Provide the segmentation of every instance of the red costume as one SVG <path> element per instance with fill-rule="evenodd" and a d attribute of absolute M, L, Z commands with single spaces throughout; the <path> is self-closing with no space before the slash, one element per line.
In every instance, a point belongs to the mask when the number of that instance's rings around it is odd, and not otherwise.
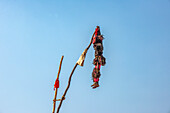
<path fill-rule="evenodd" d="M 102 42 L 103 40 L 103 36 L 101 35 L 99 26 L 97 26 L 97 28 L 95 30 L 95 37 L 94 35 L 93 40 L 92 44 L 93 42 L 93 47 L 95 51 L 95 57 L 93 61 L 94 66 L 95 64 L 95 69 L 94 67 L 92 74 L 94 84 L 91 86 L 94 88 L 99 87 L 99 78 L 101 74 L 100 73 L 101 64 L 103 66 L 106 64 L 105 59 L 103 56 L 103 46 Z"/>

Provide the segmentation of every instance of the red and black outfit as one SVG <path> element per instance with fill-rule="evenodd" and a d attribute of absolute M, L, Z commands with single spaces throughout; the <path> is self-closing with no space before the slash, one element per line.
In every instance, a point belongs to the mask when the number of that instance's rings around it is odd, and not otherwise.
<path fill-rule="evenodd" d="M 99 80 L 100 75 L 101 77 L 100 70 L 101 66 L 104 66 L 106 63 L 105 57 L 103 57 L 103 43 L 102 45 L 103 40 L 103 36 L 101 34 L 99 26 L 97 26 L 97 28 L 95 30 L 95 36 L 93 38 L 93 47 L 95 51 L 95 57 L 93 61 L 94 66 L 95 64 L 95 69 L 94 67 L 92 74 L 94 84 L 91 86 L 94 88 L 99 87 L 99 82 L 98 84 Z"/>

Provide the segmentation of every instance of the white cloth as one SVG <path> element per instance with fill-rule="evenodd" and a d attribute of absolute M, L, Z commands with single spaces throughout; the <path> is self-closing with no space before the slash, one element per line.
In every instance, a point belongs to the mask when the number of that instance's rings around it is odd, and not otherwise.
<path fill-rule="evenodd" d="M 87 50 L 86 48 L 79 58 L 77 62 L 78 65 L 83 66 L 84 64 L 85 57 L 86 57 Z"/>

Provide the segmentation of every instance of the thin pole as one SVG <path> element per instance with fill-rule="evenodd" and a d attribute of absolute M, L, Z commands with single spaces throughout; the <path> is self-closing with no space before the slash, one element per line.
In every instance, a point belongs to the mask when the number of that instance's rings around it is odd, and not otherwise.
<path fill-rule="evenodd" d="M 95 32 L 94 32 L 91 39 L 90 43 L 86 49 L 88 50 L 90 47 L 93 41 L 93 39 Z"/>
<path fill-rule="evenodd" d="M 74 72 L 74 71 L 76 68 L 78 64 L 76 63 L 71 73 L 69 78 L 68 85 L 62 97 L 59 105 L 56 113 L 59 113 L 60 108 L 65 97 L 68 90 L 70 86 L 72 76 Z"/>
<path fill-rule="evenodd" d="M 52 113 L 55 113 L 56 101 L 58 88 L 55 88 L 55 94 L 53 102 L 53 109 Z M 61 69 L 62 63 L 64 56 L 62 56 L 61 59 L 59 68 L 57 76 L 58 81 L 59 79 L 59 77 Z"/>
<path fill-rule="evenodd" d="M 78 64 L 79 63 L 76 63 L 70 75 L 67 87 L 62 97 L 60 102 L 56 113 L 59 113 L 59 111 L 61 107 L 62 103 L 65 98 L 67 92 L 70 86 L 72 76 Z M 91 41 L 87 48 L 86 47 L 87 51 L 90 47 L 92 43 L 95 32 L 94 32 L 92 36 Z"/>

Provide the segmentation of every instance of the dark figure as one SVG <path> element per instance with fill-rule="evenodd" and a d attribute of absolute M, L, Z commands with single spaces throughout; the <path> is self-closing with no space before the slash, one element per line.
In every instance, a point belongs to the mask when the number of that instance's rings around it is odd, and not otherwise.
<path fill-rule="evenodd" d="M 93 64 L 95 65 L 95 69 L 94 67 L 92 74 L 94 84 L 92 85 L 91 85 L 93 89 L 99 87 L 99 77 L 101 76 L 100 72 L 101 64 L 103 67 L 106 63 L 106 61 L 104 57 L 103 56 L 103 46 L 102 42 L 104 38 L 103 37 L 100 32 L 100 29 L 98 25 L 95 31 L 95 36 L 93 38 L 93 47 L 95 51 L 95 59 L 94 57 Z"/>

